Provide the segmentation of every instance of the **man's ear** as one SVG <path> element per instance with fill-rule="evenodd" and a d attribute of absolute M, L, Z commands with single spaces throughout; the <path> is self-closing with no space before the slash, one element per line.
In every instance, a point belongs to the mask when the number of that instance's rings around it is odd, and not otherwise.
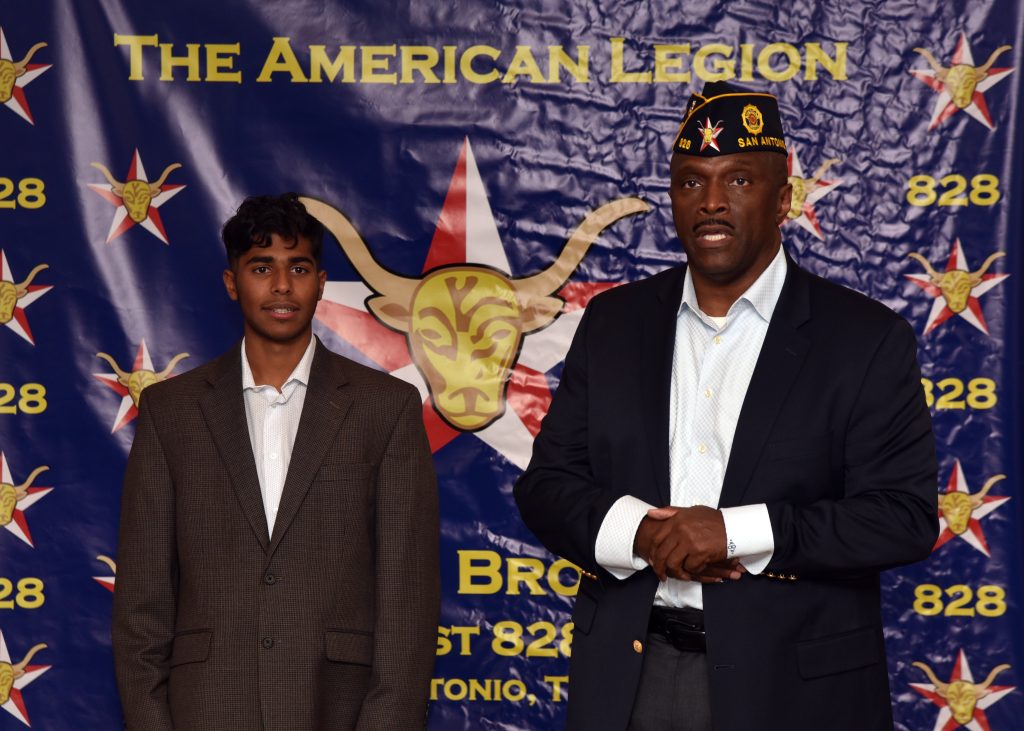
<path fill-rule="evenodd" d="M 319 288 L 317 297 L 318 301 L 322 299 L 325 286 L 327 279 L 327 271 L 320 269 L 318 269 Z"/>
<path fill-rule="evenodd" d="M 780 190 L 779 207 L 777 213 L 777 224 L 781 227 L 787 218 L 791 208 L 792 202 L 792 185 L 788 181 Z"/>
<path fill-rule="evenodd" d="M 225 269 L 223 272 L 222 277 L 225 288 L 230 299 L 236 301 L 238 300 L 238 296 L 235 279 L 235 272 L 231 269 Z M 323 285 L 321 285 L 321 293 L 322 291 Z"/>

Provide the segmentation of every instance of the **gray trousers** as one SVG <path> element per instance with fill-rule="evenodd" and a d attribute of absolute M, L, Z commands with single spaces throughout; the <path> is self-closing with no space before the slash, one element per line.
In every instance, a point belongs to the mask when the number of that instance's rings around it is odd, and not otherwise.
<path fill-rule="evenodd" d="M 679 651 L 661 635 L 648 633 L 646 640 L 640 682 L 629 725 L 629 731 L 712 731 L 706 654 Z"/>

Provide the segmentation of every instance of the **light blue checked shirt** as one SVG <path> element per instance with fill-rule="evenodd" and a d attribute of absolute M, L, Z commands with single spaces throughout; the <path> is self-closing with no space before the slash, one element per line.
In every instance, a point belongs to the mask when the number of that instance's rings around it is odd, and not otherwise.
<path fill-rule="evenodd" d="M 762 275 L 733 303 L 725 317 L 711 317 L 700 311 L 689 269 L 685 276 L 683 294 L 678 313 L 671 380 L 669 437 L 671 504 L 682 508 L 701 504 L 717 508 L 739 415 L 774 310 L 781 293 L 788 267 L 782 248 Z M 646 567 L 646 563 L 632 552 L 637 527 L 652 505 L 626 494 L 612 506 L 601 525 L 595 546 L 597 562 L 620 579 Z M 763 572 L 774 552 L 774 539 L 766 504 L 756 504 L 722 509 L 730 558 L 737 557 L 751 574 Z M 673 607 L 704 607 L 700 583 L 670 579 L 659 585 L 654 604 Z"/>

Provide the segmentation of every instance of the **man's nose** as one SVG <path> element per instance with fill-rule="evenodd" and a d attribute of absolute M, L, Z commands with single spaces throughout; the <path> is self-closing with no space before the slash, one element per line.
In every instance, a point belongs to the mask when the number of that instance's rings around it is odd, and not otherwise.
<path fill-rule="evenodd" d="M 290 272 L 287 270 L 279 270 L 274 273 L 272 284 L 272 288 L 275 293 L 287 293 L 291 291 L 291 287 Z"/>
<path fill-rule="evenodd" d="M 700 212 L 707 214 L 724 213 L 728 208 L 728 200 L 723 185 L 716 183 L 708 183 L 704 189 L 704 195 L 701 200 L 700 205 Z"/>

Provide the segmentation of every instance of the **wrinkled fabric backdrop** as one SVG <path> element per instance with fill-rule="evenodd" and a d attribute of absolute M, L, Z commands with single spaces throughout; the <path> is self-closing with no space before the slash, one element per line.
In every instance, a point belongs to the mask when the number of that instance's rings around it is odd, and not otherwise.
<path fill-rule="evenodd" d="M 139 389 L 216 357 L 240 335 L 241 319 L 222 289 L 220 226 L 246 195 L 294 190 L 341 209 L 357 233 L 347 253 L 329 236 L 323 254 L 329 281 L 314 330 L 333 349 L 418 385 L 440 480 L 444 598 L 430 729 L 547 729 L 562 724 L 577 569 L 545 552 L 519 521 L 511 493 L 559 378 L 562 360 L 586 302 L 600 290 L 650 275 L 683 259 L 672 227 L 666 182 L 672 141 L 687 99 L 708 80 L 727 79 L 778 94 L 789 144 L 795 206 L 783 229 L 785 246 L 803 267 L 879 299 L 913 323 L 939 447 L 942 535 L 929 561 L 882 576 L 892 695 L 899 729 L 1014 729 L 1024 718 L 1022 592 L 1020 236 L 1022 8 L 1010 0 L 910 3 L 623 2 L 458 0 L 451 3 L 285 1 L 147 3 L 110 1 L 6 3 L 0 11 L 0 249 L 0 447 L 3 469 L 0 506 L 0 729 L 120 729 L 109 634 L 122 470 L 133 437 Z M 429 383 L 414 358 L 434 334 L 416 328 L 418 278 L 439 267 L 487 266 L 506 288 L 551 266 L 584 216 L 626 196 L 642 198 L 651 209 L 607 223 L 576 265 L 544 282 L 564 302 L 554 321 L 462 339 L 457 356 Z M 469 424 L 444 407 L 447 390 L 488 383 L 503 409 L 484 423 Z M 394 303 L 412 313 L 412 334 L 381 324 L 364 302 L 396 281 Z M 964 683 L 973 683 L 976 704 L 949 701 Z M 483 286 L 479 269 L 457 280 Z"/>

